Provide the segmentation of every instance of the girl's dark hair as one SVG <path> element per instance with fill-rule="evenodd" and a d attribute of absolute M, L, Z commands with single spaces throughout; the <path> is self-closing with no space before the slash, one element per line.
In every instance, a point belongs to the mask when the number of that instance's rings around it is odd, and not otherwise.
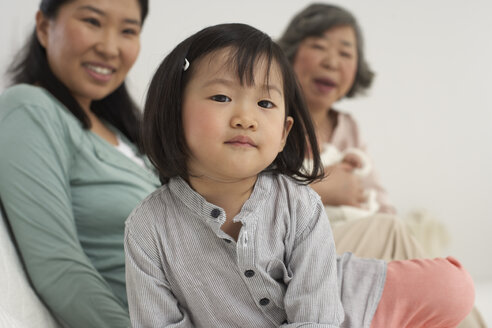
<path fill-rule="evenodd" d="M 371 69 L 365 58 L 364 49 L 364 42 L 362 32 L 356 19 L 350 12 L 343 8 L 333 5 L 316 3 L 310 5 L 294 16 L 281 37 L 278 42 L 280 46 L 286 54 L 289 60 L 293 63 L 299 46 L 302 41 L 308 37 L 314 36 L 318 37 L 322 36 L 324 32 L 332 28 L 340 26 L 349 26 L 354 30 L 357 42 L 357 51 L 358 57 L 357 70 L 354 82 L 352 86 L 345 96 L 349 98 L 362 93 L 370 87 L 375 74 Z"/>
<path fill-rule="evenodd" d="M 188 179 L 187 162 L 189 151 L 184 136 L 182 120 L 183 91 L 193 75 L 195 64 L 207 55 L 219 50 L 227 48 L 231 50 L 231 58 L 226 65 L 235 70 L 241 84 L 254 85 L 254 69 L 259 60 L 266 60 L 269 73 L 272 63 L 277 64 L 282 74 L 286 111 L 285 115 L 293 117 L 294 123 L 286 142 L 284 149 L 265 170 L 285 174 L 303 183 L 309 183 L 322 177 L 323 173 L 316 138 L 310 116 L 305 105 L 293 71 L 289 62 L 278 45 L 266 34 L 250 26 L 243 24 L 223 24 L 205 28 L 182 42 L 165 58 L 157 70 L 152 80 L 148 92 L 144 112 L 142 135 L 144 149 L 151 161 L 157 169 L 162 183 L 167 183 L 170 178 L 177 176 Z M 313 167 L 310 173 L 303 170 L 303 160 L 308 153 L 308 149 L 312 150 Z M 189 70 L 182 69 L 186 58 L 190 64 Z"/>
<path fill-rule="evenodd" d="M 47 90 L 65 106 L 82 124 L 85 129 L 90 128 L 90 122 L 88 117 L 79 104 L 74 98 L 69 90 L 53 73 L 48 63 L 45 50 L 39 41 L 35 29 L 27 42 L 11 64 L 7 72 L 10 76 L 13 85 L 23 83 L 39 85 Z M 100 118 L 110 123 L 126 136 L 131 142 L 139 144 L 139 130 L 141 118 L 141 114 L 138 108 L 131 98 L 127 90 L 124 81 L 115 91 L 104 98 L 100 100 L 91 101 L 91 110 Z M 55 19 L 60 7 L 74 0 L 42 0 L 39 7 L 44 16 L 50 19 Z M 138 0 L 141 11 L 141 21 L 142 25 L 148 13 L 148 0 Z"/>

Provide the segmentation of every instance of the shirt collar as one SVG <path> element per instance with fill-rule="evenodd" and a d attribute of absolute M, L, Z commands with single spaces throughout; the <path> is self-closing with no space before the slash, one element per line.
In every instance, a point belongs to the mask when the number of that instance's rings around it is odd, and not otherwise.
<path fill-rule="evenodd" d="M 192 211 L 210 223 L 215 223 L 219 224 L 219 228 L 225 220 L 225 214 L 222 208 L 206 201 L 203 197 L 190 187 L 186 181 L 180 177 L 172 177 L 169 182 L 169 187 L 172 193 Z M 263 204 L 271 195 L 270 191 L 271 187 L 272 173 L 260 173 L 253 190 L 249 198 L 244 204 L 239 214 L 236 216 L 235 221 L 239 221 L 244 222 L 248 220 L 252 217 L 258 217 L 259 212 L 263 210 Z"/>

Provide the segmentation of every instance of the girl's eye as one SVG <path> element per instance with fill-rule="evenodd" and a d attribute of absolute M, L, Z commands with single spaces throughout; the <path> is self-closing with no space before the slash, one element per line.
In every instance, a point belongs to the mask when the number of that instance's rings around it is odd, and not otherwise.
<path fill-rule="evenodd" d="M 258 102 L 258 106 L 260 106 L 260 107 L 269 109 L 275 107 L 275 105 L 270 101 L 266 100 L 262 100 Z"/>
<path fill-rule="evenodd" d="M 99 27 L 100 25 L 100 21 L 95 18 L 94 18 L 88 17 L 90 18 L 85 18 L 82 20 L 90 24 L 91 25 Z"/>
<path fill-rule="evenodd" d="M 227 96 L 223 95 L 215 95 L 210 98 L 213 100 L 219 102 L 230 102 L 231 100 L 232 99 Z"/>

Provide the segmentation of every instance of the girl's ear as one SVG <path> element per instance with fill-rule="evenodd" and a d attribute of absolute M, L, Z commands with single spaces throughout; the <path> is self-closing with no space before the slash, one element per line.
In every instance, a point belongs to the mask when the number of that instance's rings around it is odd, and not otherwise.
<path fill-rule="evenodd" d="M 285 121 L 284 128 L 282 136 L 281 143 L 279 151 L 280 152 L 282 151 L 284 147 L 288 136 L 294 123 L 294 119 L 290 116 L 288 116 Z"/>
<path fill-rule="evenodd" d="M 41 45 L 45 48 L 47 43 L 48 37 L 48 29 L 50 24 L 50 20 L 47 18 L 45 16 L 39 9 L 36 14 L 36 34 L 39 41 Z"/>

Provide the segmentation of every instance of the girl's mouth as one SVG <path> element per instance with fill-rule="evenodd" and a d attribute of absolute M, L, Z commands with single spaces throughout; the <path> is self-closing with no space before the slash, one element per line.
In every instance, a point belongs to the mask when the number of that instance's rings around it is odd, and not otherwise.
<path fill-rule="evenodd" d="M 253 140 L 247 136 L 237 136 L 225 142 L 225 144 L 230 144 L 235 146 L 248 147 L 257 147 Z"/>

